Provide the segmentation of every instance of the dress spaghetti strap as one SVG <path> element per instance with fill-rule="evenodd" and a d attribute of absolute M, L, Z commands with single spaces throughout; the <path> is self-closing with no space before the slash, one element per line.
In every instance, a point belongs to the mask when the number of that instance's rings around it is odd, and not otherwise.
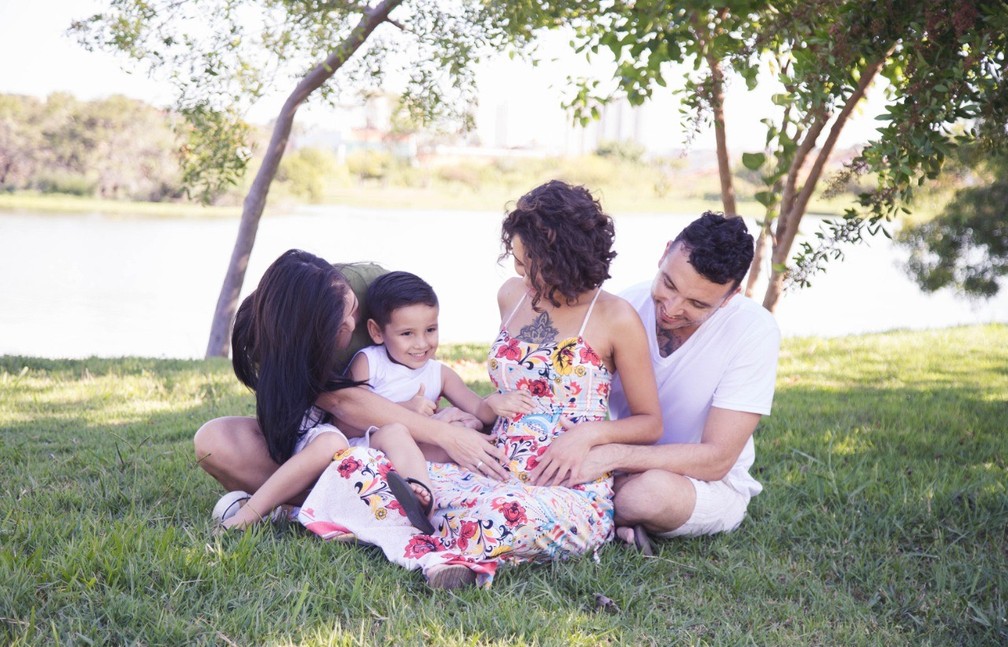
<path fill-rule="evenodd" d="M 523 303 L 528 292 L 524 292 L 515 307 L 509 315 L 506 320 L 503 321 L 501 325 L 501 329 L 504 330 Z"/>
<path fill-rule="evenodd" d="M 595 304 L 601 291 L 601 288 L 599 288 L 593 298 L 587 311 L 578 334 L 578 338 L 582 338 L 586 326 L 589 319 L 591 315 Z"/>

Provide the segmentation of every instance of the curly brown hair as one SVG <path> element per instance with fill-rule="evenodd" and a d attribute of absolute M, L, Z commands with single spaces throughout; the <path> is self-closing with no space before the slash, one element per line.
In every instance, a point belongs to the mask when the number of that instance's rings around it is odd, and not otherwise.
<path fill-rule="evenodd" d="M 612 249 L 615 234 L 613 220 L 586 188 L 554 180 L 533 189 L 520 198 L 512 210 L 507 213 L 502 225 L 502 245 L 504 250 L 498 259 L 502 261 L 513 253 L 512 242 L 515 236 L 520 238 L 526 252 L 527 273 L 533 286 L 532 308 L 536 309 L 543 298 L 555 306 L 561 306 L 561 299 L 568 304 L 573 303 L 580 294 L 598 287 L 610 277 L 609 266 L 616 254 Z"/>

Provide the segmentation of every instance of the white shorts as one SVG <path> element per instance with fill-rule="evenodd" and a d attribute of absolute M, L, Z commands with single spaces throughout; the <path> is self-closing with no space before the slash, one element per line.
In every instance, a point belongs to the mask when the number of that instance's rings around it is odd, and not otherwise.
<path fill-rule="evenodd" d="M 671 531 L 654 535 L 661 538 L 684 537 L 695 537 L 733 531 L 742 523 L 751 496 L 740 493 L 725 481 L 707 482 L 687 477 L 693 485 L 696 493 L 696 505 L 690 518 L 681 526 Z"/>
<path fill-rule="evenodd" d="M 294 454 L 298 453 L 314 439 L 324 433 L 335 433 L 340 435 L 347 443 L 349 447 L 364 447 L 366 448 L 370 446 L 370 435 L 372 430 L 377 429 L 374 427 L 369 428 L 364 436 L 348 439 L 343 432 L 334 425 L 327 423 L 323 423 L 314 426 L 304 432 L 295 445 Z"/>

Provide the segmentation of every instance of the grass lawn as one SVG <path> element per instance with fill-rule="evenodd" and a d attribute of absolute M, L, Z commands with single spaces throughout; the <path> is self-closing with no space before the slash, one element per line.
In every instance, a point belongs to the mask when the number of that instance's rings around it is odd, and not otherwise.
<path fill-rule="evenodd" d="M 213 535 L 208 515 L 221 489 L 194 464 L 191 439 L 196 427 L 214 416 L 252 413 L 252 397 L 238 385 L 227 362 L 135 359 L 56 361 L 17 357 L 0 357 L 0 583 L 0 643 L 14 645 L 68 644 L 553 645 L 991 645 L 1008 643 L 1008 433 L 1008 326 L 992 325 L 932 331 L 784 340 L 774 412 L 757 430 L 756 477 L 766 485 L 740 530 L 724 537 L 660 542 L 658 556 L 647 559 L 620 545 L 607 545 L 597 556 L 562 563 L 503 567 L 491 591 L 429 592 L 419 574 L 388 564 L 376 549 L 324 542 L 292 525 L 266 526 L 244 534 Z M 479 359 L 479 348 L 446 348 L 444 355 L 471 368 Z M 480 376 L 476 387 L 485 392 L 490 384 Z"/>

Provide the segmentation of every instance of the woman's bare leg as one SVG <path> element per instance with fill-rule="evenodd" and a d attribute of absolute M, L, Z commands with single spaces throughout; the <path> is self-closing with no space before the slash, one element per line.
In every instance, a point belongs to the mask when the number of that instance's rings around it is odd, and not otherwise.
<path fill-rule="evenodd" d="M 233 416 L 213 419 L 201 426 L 194 436 L 194 445 L 197 464 L 216 480 L 227 490 L 243 490 L 254 494 L 279 466 L 269 457 L 267 446 L 255 418 Z"/>

